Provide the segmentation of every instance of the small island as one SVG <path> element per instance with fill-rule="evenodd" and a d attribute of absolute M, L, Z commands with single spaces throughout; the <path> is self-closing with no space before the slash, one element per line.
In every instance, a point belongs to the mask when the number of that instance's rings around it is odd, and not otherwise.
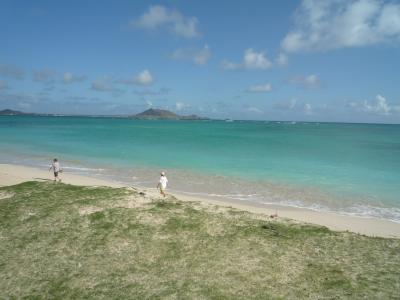
<path fill-rule="evenodd" d="M 30 114 L 19 111 L 9 109 L 5 109 L 0 111 L 0 115 L 12 116 L 19 115 L 28 115 Z"/>
<path fill-rule="evenodd" d="M 208 118 L 198 116 L 193 114 L 191 115 L 186 116 L 182 116 L 167 110 L 151 108 L 136 115 L 130 116 L 130 118 L 144 120 L 208 120 Z"/>

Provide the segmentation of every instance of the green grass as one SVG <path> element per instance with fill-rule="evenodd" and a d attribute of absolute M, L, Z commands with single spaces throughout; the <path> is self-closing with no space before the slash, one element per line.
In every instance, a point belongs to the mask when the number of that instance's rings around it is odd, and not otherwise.
<path fill-rule="evenodd" d="M 368 237 L 346 232 L 333 232 L 324 227 L 302 224 L 285 220 L 271 221 L 265 217 L 237 210 L 203 206 L 198 203 L 181 202 L 171 196 L 166 200 L 143 197 L 135 191 L 124 189 L 81 187 L 63 184 L 28 182 L 18 185 L 0 188 L 0 299 L 214 299 L 400 299 L 400 240 Z"/>

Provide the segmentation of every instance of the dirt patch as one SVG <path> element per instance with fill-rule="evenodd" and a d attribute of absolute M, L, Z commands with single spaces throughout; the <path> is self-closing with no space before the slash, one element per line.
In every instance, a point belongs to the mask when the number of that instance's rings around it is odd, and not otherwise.
<path fill-rule="evenodd" d="M 88 215 L 92 214 L 96 212 L 100 212 L 104 210 L 104 208 L 92 206 L 87 206 L 89 207 L 83 207 L 79 209 L 79 213 L 82 217 L 84 215 Z"/>
<path fill-rule="evenodd" d="M 0 191 L 0 200 L 12 198 L 14 195 L 14 193 L 12 193 L 4 191 Z"/>

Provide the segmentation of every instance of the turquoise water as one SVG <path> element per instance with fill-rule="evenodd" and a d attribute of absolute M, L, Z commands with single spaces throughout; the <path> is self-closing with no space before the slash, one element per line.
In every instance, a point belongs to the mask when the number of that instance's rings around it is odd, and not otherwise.
<path fill-rule="evenodd" d="M 73 117 L 23 117 L 2 116 L 0 120 L 0 161 L 45 166 L 52 157 L 59 157 L 66 170 L 91 172 L 99 176 L 113 176 L 128 182 L 152 186 L 160 169 L 167 170 L 171 189 L 262 203 L 275 203 L 377 217 L 400 221 L 400 125 L 272 122 L 231 121 L 145 121 L 111 118 Z"/>

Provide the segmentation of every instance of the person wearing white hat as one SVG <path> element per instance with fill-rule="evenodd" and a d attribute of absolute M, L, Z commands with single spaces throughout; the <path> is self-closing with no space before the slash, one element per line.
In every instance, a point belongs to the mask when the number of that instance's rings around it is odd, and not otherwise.
<path fill-rule="evenodd" d="M 156 187 L 160 189 L 160 193 L 164 196 L 162 197 L 166 197 L 165 191 L 167 187 L 168 180 L 165 174 L 166 173 L 162 171 L 160 174 L 161 175 L 158 183 Z"/>

